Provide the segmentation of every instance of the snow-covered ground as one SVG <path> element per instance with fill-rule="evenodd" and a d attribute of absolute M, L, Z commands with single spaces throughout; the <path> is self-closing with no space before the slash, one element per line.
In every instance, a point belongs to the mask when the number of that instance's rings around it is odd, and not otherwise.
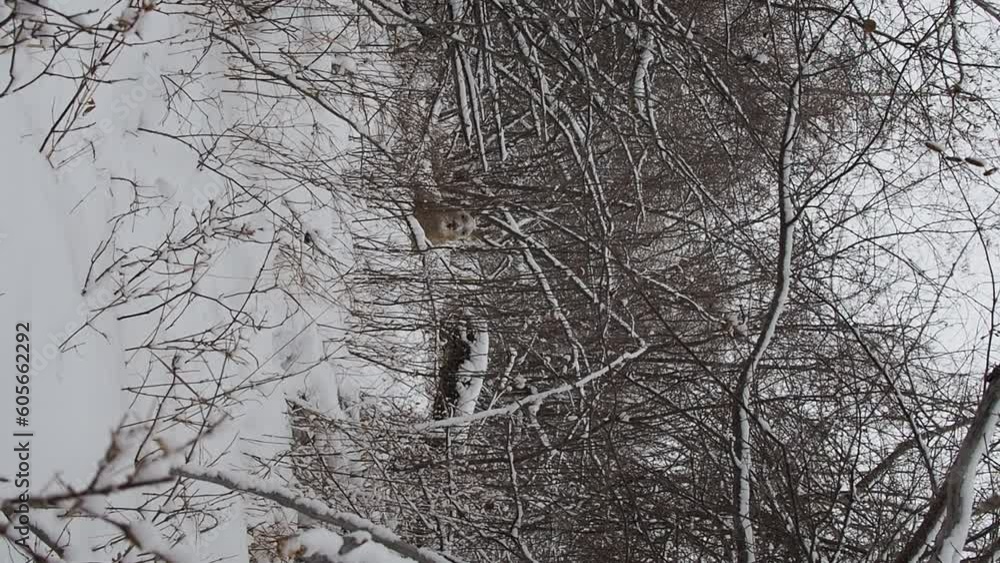
<path fill-rule="evenodd" d="M 301 403 L 331 418 L 352 418 L 365 397 L 406 396 L 406 384 L 348 353 L 352 301 L 345 281 L 354 264 L 353 221 L 366 211 L 337 187 L 338 159 L 355 145 L 350 116 L 360 108 L 356 100 L 329 98 L 337 113 L 297 96 L 274 98 L 292 91 L 286 86 L 237 79 L 249 66 L 229 60 L 224 43 L 209 44 L 205 22 L 172 6 L 146 11 L 127 10 L 117 3 L 90 1 L 103 10 L 79 17 L 77 23 L 109 18 L 128 30 L 105 43 L 116 46 L 79 95 L 79 81 L 44 76 L 29 85 L 54 52 L 43 38 L 0 52 L 0 65 L 10 69 L 11 93 L 0 99 L 0 320 L 6 324 L 0 362 L 15 366 L 15 323 L 26 323 L 30 337 L 30 410 L 26 427 L 16 425 L 14 380 L 5 380 L 0 393 L 5 415 L 0 427 L 0 498 L 49 496 L 96 487 L 120 487 L 183 463 L 220 466 L 284 483 L 294 478 L 269 461 L 289 447 L 288 401 Z M 149 496 L 161 485 L 116 492 L 77 508 L 90 516 L 104 515 L 107 503 L 140 510 L 117 510 L 105 518 L 62 518 L 63 510 L 32 509 L 32 523 L 46 527 L 68 560 L 109 560 L 126 545 L 107 542 L 122 530 L 146 551 L 166 550 L 182 559 L 248 561 L 248 525 L 289 517 L 287 513 L 253 510 L 246 500 L 230 495 L 212 501 L 211 510 L 168 516 L 179 503 L 179 495 Z M 356 72 L 369 63 L 349 54 L 359 34 L 331 15 L 299 28 L 303 45 L 326 32 L 333 47 L 324 54 L 340 72 Z M 287 173 L 296 160 L 325 163 L 327 184 L 319 186 Z M 77 74 L 93 52 L 62 50 L 51 73 Z M 219 35 L 247 48 L 264 46 L 270 38 L 249 24 L 240 34 Z M 30 485 L 19 480 L 15 447 L 30 440 Z M 345 561 L 369 561 L 385 548 L 370 543 L 353 550 Z M 70 103 L 74 131 L 49 136 L 50 129 L 71 123 L 60 113 Z M 375 221 L 368 230 L 400 230 L 394 222 Z M 4 548 L 0 560 L 22 561 L 16 549 Z M 267 142 L 282 146 L 280 157 L 259 150 Z M 304 550 L 320 549 L 312 536 L 300 540 Z M 161 460 L 160 466 L 137 464 L 142 457 Z M 20 6 L 20 18 L 43 17 Z M 10 7 L 0 7 L 0 20 L 12 15 Z M 173 546 L 160 535 L 181 540 Z"/>

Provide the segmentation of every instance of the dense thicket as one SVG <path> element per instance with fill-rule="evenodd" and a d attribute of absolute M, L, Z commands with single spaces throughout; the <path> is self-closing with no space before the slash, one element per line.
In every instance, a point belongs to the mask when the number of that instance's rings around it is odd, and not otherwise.
<path fill-rule="evenodd" d="M 990 149 L 973 131 L 995 125 L 994 102 L 984 89 L 966 90 L 991 72 L 984 47 L 970 36 L 956 59 L 956 25 L 973 16 L 898 4 L 862 8 L 850 5 L 755 2 L 480 2 L 373 3 L 372 10 L 402 31 L 394 62 L 407 79 L 398 114 L 403 131 L 395 168 L 383 154 L 379 188 L 422 186 L 482 214 L 479 238 L 444 255 L 465 273 L 429 268 L 435 306 L 456 315 L 488 319 L 493 342 L 482 408 L 519 402 L 526 396 L 578 381 L 636 350 L 639 356 L 574 390 L 471 425 L 452 419 L 457 439 L 448 448 L 429 450 L 392 477 L 426 492 L 414 507 L 437 518 L 437 526 L 421 527 L 424 541 L 476 560 L 636 561 L 883 560 L 900 552 L 936 491 L 970 413 L 988 350 L 938 338 L 938 311 L 949 292 L 950 266 L 964 251 L 945 250 L 987 224 L 959 211 L 961 196 L 924 199 L 947 186 L 986 188 L 980 168 L 942 160 L 925 142 L 941 142 L 963 155 Z M 974 553 L 997 537 L 991 518 L 977 519 Z M 970 193 L 971 207 L 992 218 L 980 194 Z"/>
<path fill-rule="evenodd" d="M 994 370 L 1000 291 L 993 269 L 997 231 L 997 42 L 1000 8 L 991 0 L 850 3 L 754 0 L 357 0 L 351 4 L 318 0 L 148 2 L 73 15 L 40 1 L 20 0 L 3 9 L 1 47 L 14 54 L 1 99 L 45 77 L 78 84 L 39 148 L 54 163 L 96 150 L 66 141 L 93 128 L 94 92 L 117 82 L 96 72 L 138 44 L 146 16 L 183 17 L 193 28 L 158 40 L 192 56 L 179 67 L 158 69 L 163 121 L 139 117 L 135 135 L 171 139 L 220 179 L 176 210 L 162 241 L 117 245 L 136 218 L 163 210 L 138 179 L 111 178 L 133 189 L 134 203 L 112 222 L 82 285 L 120 279 L 77 332 L 114 313 L 118 322 L 163 315 L 129 352 L 130 365 L 146 365 L 131 393 L 155 406 L 147 426 L 135 425 L 129 449 L 113 442 L 97 476 L 124 455 L 127 479 L 34 501 L 47 508 L 163 483 L 207 482 L 268 499 L 309 516 L 290 523 L 259 521 L 250 551 L 255 560 L 273 556 L 275 544 L 309 525 L 369 530 L 377 541 L 422 562 L 873 561 L 993 562 L 1000 547 L 994 430 L 1000 406 L 1000 370 Z M 152 482 L 141 479 L 141 459 L 213 457 L 199 449 L 224 418 L 274 386 L 309 375 L 336 382 L 289 396 L 289 435 L 245 449 L 261 469 L 312 499 L 392 528 L 402 538 L 343 514 L 325 515 L 286 490 L 193 467 L 170 466 Z M 261 247 L 244 286 L 205 295 L 195 273 L 210 269 L 210 243 Z M 192 488 L 173 509 L 174 492 L 141 509 L 164 519 L 172 538 L 211 531 L 215 497 Z M 412 212 L 421 198 L 477 216 L 474 238 L 430 249 Z M 361 367 L 400 384 L 375 401 L 344 383 Z M 142 548 L 127 525 L 107 517 L 111 540 Z M 16 70 L 12 62 L 31 45 L 57 55 Z M 185 446 L 151 449 L 163 427 L 184 434 Z M 221 310 L 222 321 L 191 320 L 195 303 Z M 342 205 L 336 230 L 314 217 Z M 59 544 L 33 532 L 50 552 L 61 556 Z"/>

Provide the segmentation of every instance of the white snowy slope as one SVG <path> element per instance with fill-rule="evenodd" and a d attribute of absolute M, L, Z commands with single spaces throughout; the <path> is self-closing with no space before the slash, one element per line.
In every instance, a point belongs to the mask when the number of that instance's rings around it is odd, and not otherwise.
<path fill-rule="evenodd" d="M 59 181 L 32 141 L 38 137 L 30 133 L 42 128 L 45 122 L 34 118 L 45 110 L 26 96 L 0 103 L 0 121 L 5 125 L 0 134 L 0 162 L 5 173 L 0 181 L 0 228 L 4 237 L 0 247 L 0 280 L 0 318 L 7 341 L 0 354 L 4 366 L 14 366 L 14 323 L 26 323 L 30 328 L 31 376 L 28 427 L 14 426 L 14 381 L 5 381 L 0 391 L 6 415 L 0 426 L 0 475 L 12 480 L 17 468 L 12 450 L 22 438 L 11 435 L 15 431 L 30 431 L 30 491 L 37 492 L 58 481 L 74 487 L 85 486 L 108 442 L 112 429 L 117 426 L 125 410 L 120 390 L 124 383 L 123 342 L 116 323 L 99 322 L 86 345 L 61 354 L 57 349 L 88 315 L 91 303 L 80 292 L 80 280 L 85 276 L 88 255 L 83 244 L 93 241 L 102 228 L 109 205 L 89 212 L 71 215 L 74 199 L 80 199 L 82 186 Z M 28 488 L 15 481 L 2 489 L 0 496 L 7 498 Z"/>
<path fill-rule="evenodd" d="M 250 85 L 227 76 L 231 62 L 219 46 L 204 50 L 207 33 L 188 15 L 155 11 L 122 14 L 138 19 L 89 96 L 93 106 L 55 147 L 47 134 L 79 83 L 47 76 L 0 99 L 0 335 L 0 363 L 14 366 L 14 323 L 29 323 L 31 336 L 30 413 L 27 426 L 18 427 L 13 412 L 14 388 L 5 380 L 0 389 L 0 485 L 0 499 L 14 498 L 25 489 L 36 497 L 89 486 L 112 440 L 112 433 L 123 425 L 136 429 L 133 455 L 157 455 L 158 444 L 171 443 L 193 463 L 219 466 L 284 480 L 291 477 L 261 463 L 289 446 L 286 399 L 298 400 L 333 418 L 355 416 L 345 410 L 370 395 L 399 393 L 382 370 L 352 357 L 347 350 L 351 321 L 345 276 L 354 260 L 349 219 L 358 210 L 338 193 L 282 178 L 230 145 L 226 166 L 259 191 L 253 198 L 210 169 L 225 158 L 205 163 L 193 149 L 169 136 L 235 130 L 248 124 L 283 124 L 282 141 L 289 139 L 289 152 L 320 146 L 331 160 L 351 146 L 349 125 L 300 98 L 258 106 L 246 91 L 289 93 L 287 87 Z M 36 510 L 32 519 L 58 537 L 66 559 L 107 559 L 123 546 L 105 543 L 126 528 L 154 548 L 168 548 L 198 561 L 247 561 L 247 527 L 275 515 L 251 510 L 247 500 L 230 497 L 214 508 L 212 532 L 201 534 L 206 522 L 195 515 L 166 523 L 155 512 L 172 509 L 172 498 L 143 505 L 147 512 L 115 514 L 115 526 L 92 519 L 60 520 L 53 510 Z M 0 66 L 10 69 L 16 86 L 26 84 L 51 54 L 42 46 L 0 52 Z M 24 439 L 31 440 L 30 484 L 16 487 L 17 459 L 11 452 Z M 117 506 L 149 503 L 139 490 L 109 496 Z M 344 52 L 330 52 L 332 64 L 355 73 L 360 65 Z M 225 354 L 196 349 L 193 343 L 213 340 L 232 347 Z M 80 53 L 60 57 L 55 70 L 78 69 Z M 296 237 L 289 225 L 312 234 L 315 251 Z M 124 9 L 117 2 L 88 1 L 105 13 Z M 178 94 L 175 80 L 196 69 L 196 77 Z M 303 271 L 325 281 L 318 287 L 301 286 Z M 166 457 L 160 465 L 144 468 L 146 477 L 170 469 Z M 20 561 L 20 554 L 5 545 L 0 560 Z M 184 538 L 179 545 L 163 544 L 166 532 Z M 336 26 L 336 18 L 315 19 L 312 26 Z M 95 500 L 86 511 L 102 512 L 108 503 Z M 382 548 L 361 546 L 352 556 L 356 558 Z M 139 470 L 126 466 L 108 484 Z M 15 431 L 31 432 L 31 437 L 13 437 Z"/>

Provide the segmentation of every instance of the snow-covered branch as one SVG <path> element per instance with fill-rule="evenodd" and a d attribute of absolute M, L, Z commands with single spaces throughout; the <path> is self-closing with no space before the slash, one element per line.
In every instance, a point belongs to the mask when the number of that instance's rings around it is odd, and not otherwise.
<path fill-rule="evenodd" d="M 795 212 L 791 197 L 791 176 L 793 149 L 797 137 L 801 90 L 800 78 L 796 78 L 791 87 L 780 154 L 778 176 L 779 226 L 778 272 L 775 288 L 763 328 L 756 341 L 750 357 L 744 364 L 737 381 L 736 392 L 738 403 L 734 409 L 734 500 L 736 517 L 733 522 L 739 563 L 753 563 L 756 559 L 756 546 L 751 511 L 752 453 L 750 442 L 750 392 L 756 370 L 775 334 L 779 319 L 787 303 L 792 277 L 792 262 L 795 227 Z"/>
<path fill-rule="evenodd" d="M 975 493 L 975 479 L 979 464 L 993 439 L 1000 414 L 1000 365 L 996 365 L 988 377 L 989 382 L 977 408 L 976 413 L 941 487 L 933 498 L 923 521 L 897 558 L 895 563 L 914 563 L 920 560 L 926 549 L 933 543 L 931 562 L 936 563 L 957 563 L 962 561 L 971 523 Z"/>
<path fill-rule="evenodd" d="M 645 354 L 650 348 L 645 344 L 635 350 L 621 355 L 603 367 L 583 377 L 574 383 L 566 384 L 521 398 L 507 406 L 490 409 L 469 415 L 448 418 L 417 425 L 412 428 L 417 432 L 423 432 L 439 428 L 469 425 L 473 422 L 499 416 L 510 415 L 525 407 L 537 404 L 549 397 L 566 393 L 583 387 L 628 362 L 638 358 Z"/>
<path fill-rule="evenodd" d="M 350 531 L 361 531 L 368 532 L 373 540 L 397 553 L 420 563 L 462 563 L 460 559 L 443 555 L 428 549 L 418 547 L 406 542 L 390 530 L 354 514 L 338 512 L 319 501 L 307 498 L 286 487 L 246 475 L 193 465 L 184 465 L 174 470 L 176 475 L 221 486 L 231 490 L 258 496 L 276 503 L 318 521 Z"/>

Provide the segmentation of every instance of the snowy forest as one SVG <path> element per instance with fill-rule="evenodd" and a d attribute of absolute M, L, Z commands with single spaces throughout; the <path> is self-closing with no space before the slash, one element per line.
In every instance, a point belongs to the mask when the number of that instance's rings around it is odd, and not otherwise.
<path fill-rule="evenodd" d="M 7 0 L 0 4 L 0 314 L 3 373 L 0 416 L 0 561 L 43 563 L 644 563 L 649 562 L 986 563 L 1000 560 L 1000 272 L 1000 1 L 991 0 Z"/>

